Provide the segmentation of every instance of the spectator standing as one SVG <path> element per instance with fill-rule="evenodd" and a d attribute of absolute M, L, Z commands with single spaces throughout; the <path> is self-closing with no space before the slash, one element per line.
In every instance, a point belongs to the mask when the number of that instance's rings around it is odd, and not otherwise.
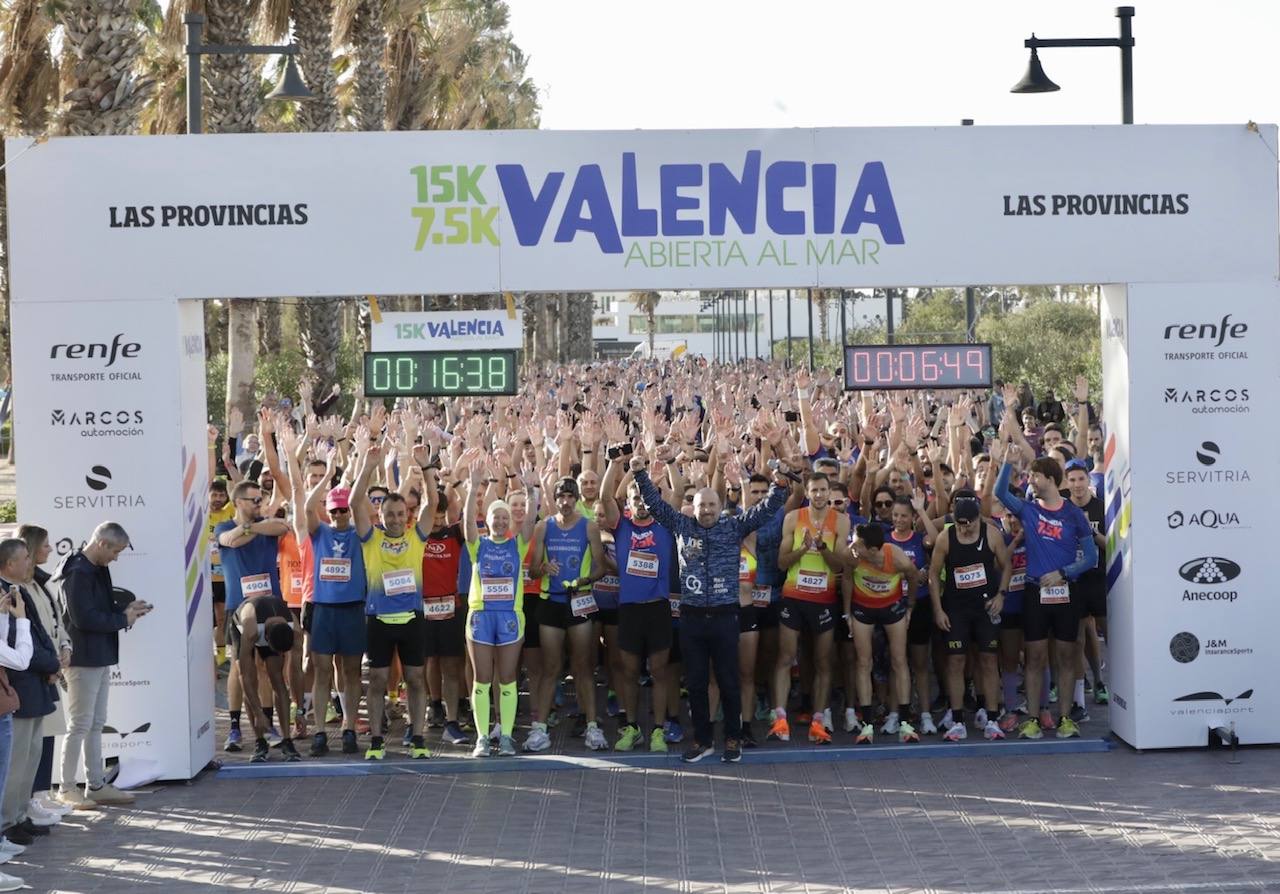
<path fill-rule="evenodd" d="M 6 784 L 12 738 L 12 715 L 19 705 L 17 694 L 8 682 L 6 670 L 25 670 L 33 654 L 29 621 L 26 617 L 24 604 L 7 585 L 0 585 L 0 789 Z M 27 848 L 0 837 L 0 863 L 6 863 L 15 856 L 22 854 Z M 16 876 L 0 873 L 0 891 L 13 891 L 24 887 L 24 881 Z M 9 645 L 12 631 L 13 645 Z"/>

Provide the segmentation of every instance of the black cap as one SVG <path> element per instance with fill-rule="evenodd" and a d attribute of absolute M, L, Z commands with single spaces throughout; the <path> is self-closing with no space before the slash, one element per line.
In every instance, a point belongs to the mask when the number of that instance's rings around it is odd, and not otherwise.
<path fill-rule="evenodd" d="M 958 521 L 970 521 L 978 519 L 981 513 L 981 503 L 975 492 L 969 489 L 961 489 L 954 494 L 952 505 L 952 513 Z"/>
<path fill-rule="evenodd" d="M 576 480 L 571 477 L 566 477 L 559 480 L 555 486 L 553 496 L 557 497 L 564 493 L 568 493 L 576 497 L 579 496 L 579 489 Z"/>

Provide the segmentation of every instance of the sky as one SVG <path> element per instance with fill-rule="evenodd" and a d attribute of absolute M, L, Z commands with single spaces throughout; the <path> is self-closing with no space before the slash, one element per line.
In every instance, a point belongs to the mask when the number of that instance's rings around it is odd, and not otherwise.
<path fill-rule="evenodd" d="M 784 3 L 753 0 L 509 0 L 513 38 L 530 57 L 529 72 L 541 91 L 543 129 L 775 128 L 829 126 L 952 125 L 971 117 L 977 125 L 1121 124 L 1119 50 L 1115 48 L 1043 49 L 1039 54 L 1047 75 L 1063 88 L 1053 94 L 1015 95 L 1008 91 L 1026 70 L 1029 54 L 1022 42 L 1034 32 L 1041 38 L 1118 37 L 1117 4 L 1085 0 L 880 0 L 788 0 Z M 1280 120 L 1280 85 L 1274 60 L 1280 41 L 1280 0 L 1152 0 L 1134 5 L 1134 123 L 1275 123 Z"/>

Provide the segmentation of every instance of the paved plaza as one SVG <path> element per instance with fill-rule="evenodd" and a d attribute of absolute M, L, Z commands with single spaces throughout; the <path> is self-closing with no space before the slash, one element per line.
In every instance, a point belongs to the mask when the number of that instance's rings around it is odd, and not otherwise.
<path fill-rule="evenodd" d="M 65 892 L 207 892 L 233 890 L 316 892 L 737 892 L 1207 892 L 1280 890 L 1280 749 L 1246 749 L 1235 767 L 1224 750 L 1137 754 L 1120 745 L 1109 752 L 1086 754 L 833 762 L 704 764 L 653 769 L 618 766 L 592 769 L 247 780 L 207 775 L 190 785 L 165 785 L 140 795 L 135 809 L 72 816 L 47 839 L 6 867 L 38 890 Z"/>

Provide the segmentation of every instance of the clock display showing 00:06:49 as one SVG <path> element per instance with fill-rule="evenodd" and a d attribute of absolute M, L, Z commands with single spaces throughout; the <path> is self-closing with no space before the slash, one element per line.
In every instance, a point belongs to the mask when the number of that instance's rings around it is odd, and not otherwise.
<path fill-rule="evenodd" d="M 992 385 L 991 344 L 958 344 L 954 345 L 873 345 L 845 346 L 845 389 L 984 388 Z"/>
<path fill-rule="evenodd" d="M 413 396 L 508 395 L 516 393 L 515 352 L 510 350 L 426 352 L 369 352 L 364 355 L 364 380 L 366 396 Z"/>

